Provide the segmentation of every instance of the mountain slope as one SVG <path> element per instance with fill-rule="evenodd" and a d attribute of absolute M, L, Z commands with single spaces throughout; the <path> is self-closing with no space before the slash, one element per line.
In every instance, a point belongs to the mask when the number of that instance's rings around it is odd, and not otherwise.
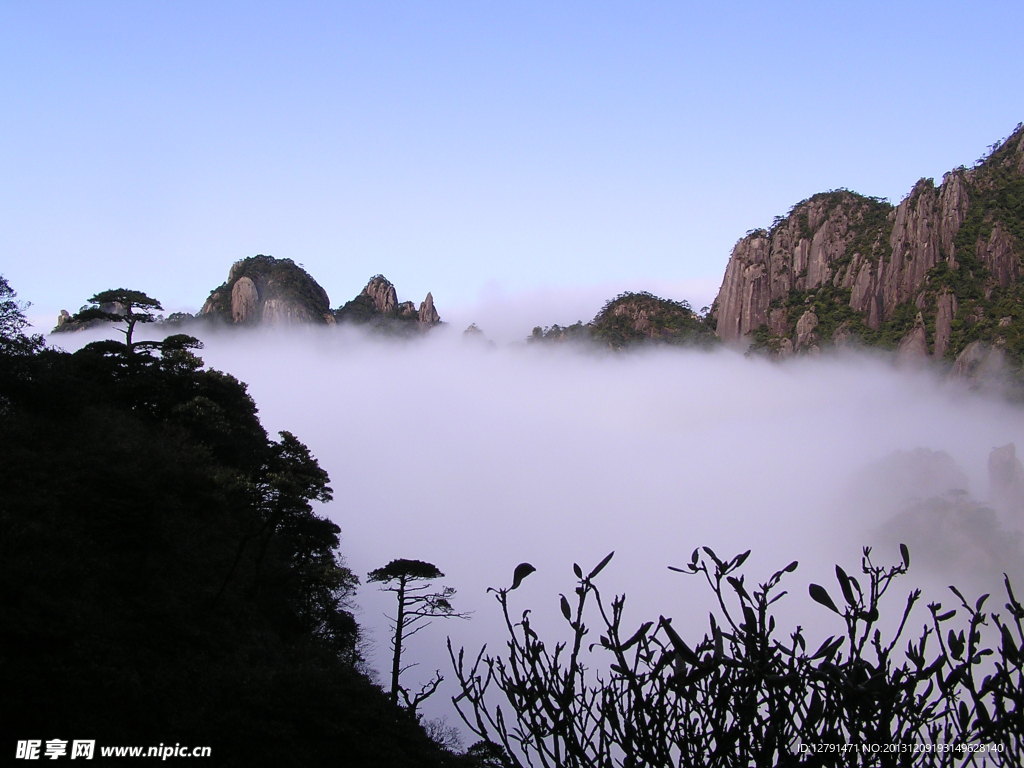
<path fill-rule="evenodd" d="M 5 451 L 0 466 L 0 602 L 5 608 L 0 634 L 0 741 L 82 734 L 101 745 L 176 743 L 213 748 L 209 766 L 312 765 L 439 767 L 462 763 L 432 742 L 414 718 L 396 706 L 361 670 L 357 626 L 350 603 L 358 580 L 339 553 L 340 529 L 312 505 L 330 500 L 329 477 L 306 447 L 290 433 L 268 436 L 244 384 L 169 343 L 132 350 L 117 341 L 97 341 L 72 354 L 45 348 L 41 339 L 23 335 L 26 322 L 7 282 L 0 276 L 0 408 Z"/>
<path fill-rule="evenodd" d="M 766 230 L 752 230 L 735 245 L 713 310 L 718 336 L 725 341 L 752 343 L 784 354 L 856 338 L 868 344 L 902 349 L 904 353 L 951 359 L 995 353 L 1019 363 L 1024 357 L 1024 288 L 1021 278 L 1024 249 L 1024 127 L 1020 126 L 973 169 L 961 167 L 946 174 L 938 187 L 931 179 L 921 179 L 898 206 L 845 190 L 817 194 L 800 203 Z"/>
<path fill-rule="evenodd" d="M 579 322 L 567 327 L 556 325 L 545 328 L 535 327 L 528 342 L 559 342 L 568 341 L 591 342 L 613 349 L 619 349 L 641 344 L 657 344 L 707 346 L 715 342 L 713 332 L 705 317 L 694 312 L 688 303 L 661 298 L 647 292 L 625 292 L 607 302 L 593 320 L 586 324 Z"/>

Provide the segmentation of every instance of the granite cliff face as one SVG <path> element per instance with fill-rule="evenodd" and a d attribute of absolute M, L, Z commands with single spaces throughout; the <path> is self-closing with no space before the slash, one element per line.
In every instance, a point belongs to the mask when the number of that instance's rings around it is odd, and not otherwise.
<path fill-rule="evenodd" d="M 797 204 L 786 217 L 779 217 L 770 229 L 750 231 L 733 249 L 713 311 L 719 337 L 727 342 L 753 344 L 782 354 L 816 350 L 825 344 L 842 344 L 854 340 L 901 350 L 903 357 L 957 358 L 973 343 L 972 360 L 1007 357 L 1018 363 L 1024 358 L 1024 285 L 1021 280 L 1024 251 L 1024 128 L 1020 127 L 972 169 L 961 167 L 946 174 L 938 187 L 929 179 L 921 179 L 899 206 L 844 190 L 819 194 Z"/>
<path fill-rule="evenodd" d="M 795 324 L 800 318 L 800 313 L 784 311 L 777 303 L 795 293 L 835 283 L 849 291 L 855 289 L 862 302 L 868 297 L 871 273 L 864 265 L 874 257 L 881 257 L 887 244 L 882 235 L 889 224 L 891 206 L 884 202 L 845 191 L 818 194 L 797 205 L 785 219 L 778 219 L 770 230 L 754 230 L 734 247 L 716 303 L 717 333 L 724 341 L 737 341 L 766 323 L 776 334 L 786 330 L 790 320 Z"/>
<path fill-rule="evenodd" d="M 334 316 L 330 310 L 328 294 L 305 270 L 290 259 L 277 259 L 270 256 L 259 255 L 233 263 L 226 282 L 211 292 L 199 314 L 203 317 L 218 319 L 233 325 L 248 326 L 259 325 L 334 324 Z"/>

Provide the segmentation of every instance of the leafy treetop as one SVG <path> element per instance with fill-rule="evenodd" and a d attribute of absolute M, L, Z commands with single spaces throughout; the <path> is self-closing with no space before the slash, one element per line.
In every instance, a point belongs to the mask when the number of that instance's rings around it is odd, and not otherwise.
<path fill-rule="evenodd" d="M 445 577 L 443 573 L 433 564 L 418 560 L 402 559 L 395 559 L 384 566 L 371 571 L 368 575 L 368 582 L 387 582 L 397 580 L 426 580 Z"/>
<path fill-rule="evenodd" d="M 29 325 L 23 313 L 26 306 L 17 301 L 15 292 L 4 277 L 0 274 L 0 354 L 21 354 L 33 352 L 42 346 L 42 337 L 37 335 L 25 336 L 24 329 Z"/>
<path fill-rule="evenodd" d="M 392 648 L 392 661 L 390 699 L 396 704 L 403 700 L 407 711 L 415 715 L 418 705 L 435 693 L 443 678 L 439 671 L 435 672 L 434 678 L 422 686 L 419 692 L 413 694 L 400 683 L 401 674 L 415 664 L 403 666 L 402 659 L 406 641 L 435 618 L 468 618 L 468 614 L 456 612 L 451 601 L 456 591 L 451 587 L 433 588 L 428 582 L 445 576 L 434 564 L 418 560 L 396 559 L 368 574 L 368 581 L 385 583 L 380 590 L 395 593 L 397 600 L 397 614 L 393 617 L 388 617 L 394 626 L 391 642 Z"/>
<path fill-rule="evenodd" d="M 125 334 L 128 351 L 133 351 L 133 335 L 135 327 L 138 323 L 150 323 L 157 319 L 153 312 L 164 309 L 159 301 L 138 290 L 121 288 L 102 291 L 88 299 L 89 305 L 75 315 L 74 320 L 92 320 L 96 319 L 126 323 L 126 328 L 120 330 Z M 110 311 L 111 306 L 120 311 Z"/>

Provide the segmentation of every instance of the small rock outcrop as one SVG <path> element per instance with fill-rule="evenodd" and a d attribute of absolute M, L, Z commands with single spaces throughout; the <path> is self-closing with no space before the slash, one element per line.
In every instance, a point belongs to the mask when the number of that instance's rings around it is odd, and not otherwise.
<path fill-rule="evenodd" d="M 1005 354 L 1003 350 L 980 340 L 976 340 L 967 345 L 954 361 L 952 372 L 955 377 L 977 384 L 992 386 L 998 385 L 1006 375 L 1008 366 Z"/>
<path fill-rule="evenodd" d="M 420 324 L 426 326 L 433 326 L 438 324 L 442 321 L 435 307 L 432 293 L 428 292 L 425 299 L 421 304 L 418 313 L 417 319 Z"/>
<path fill-rule="evenodd" d="M 78 319 L 63 308 L 59 314 L 55 326 L 51 333 L 63 333 L 74 332 L 109 325 L 108 320 L 100 319 Z M 109 314 L 123 316 L 125 312 L 125 306 L 119 302 L 109 302 L 97 305 L 100 311 Z"/>
<path fill-rule="evenodd" d="M 928 356 L 927 335 L 925 324 L 922 315 L 918 313 L 913 327 L 900 341 L 897 348 L 897 359 L 903 364 L 920 362 L 926 360 Z"/>
<path fill-rule="evenodd" d="M 330 310 L 328 294 L 305 270 L 290 259 L 277 259 L 271 256 L 259 255 L 233 263 L 226 282 L 212 291 L 200 311 L 199 316 L 238 326 L 311 324 L 317 325 L 334 324 L 334 317 Z"/>
<path fill-rule="evenodd" d="M 815 344 L 817 338 L 814 331 L 818 324 L 818 320 L 817 316 L 812 309 L 807 309 L 801 316 L 796 325 L 796 341 L 794 347 L 795 350 L 808 349 Z"/>

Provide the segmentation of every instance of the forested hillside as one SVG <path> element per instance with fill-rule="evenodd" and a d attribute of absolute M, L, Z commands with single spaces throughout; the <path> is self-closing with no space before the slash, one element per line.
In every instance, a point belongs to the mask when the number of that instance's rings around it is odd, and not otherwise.
<path fill-rule="evenodd" d="M 96 342 L 71 355 L 45 348 L 40 338 L 26 336 L 21 307 L 0 277 L 0 417 L 3 457 L 0 468 L 0 602 L 6 611 L 0 631 L 3 750 L 14 750 L 14 739 L 95 739 L 99 744 L 212 745 L 215 765 L 434 766 L 456 759 L 440 749 L 359 670 L 358 629 L 348 604 L 357 581 L 338 552 L 340 528 L 314 511 L 313 504 L 331 499 L 328 477 L 305 446 L 291 433 L 268 437 L 243 382 L 202 366 L 195 339 L 178 335 L 161 342 Z"/>

